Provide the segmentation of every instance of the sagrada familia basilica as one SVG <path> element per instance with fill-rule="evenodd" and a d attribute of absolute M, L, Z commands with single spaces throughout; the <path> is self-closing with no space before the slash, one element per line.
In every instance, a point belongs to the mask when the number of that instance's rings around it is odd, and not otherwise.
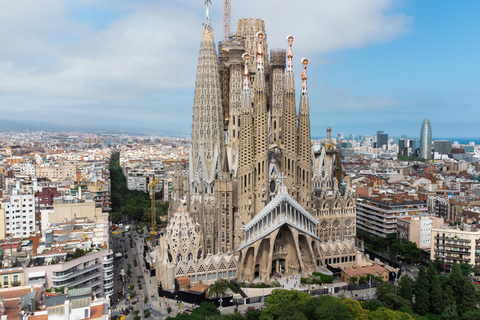
<path fill-rule="evenodd" d="M 267 36 L 263 20 L 251 18 L 239 20 L 236 35 L 230 37 L 228 47 L 220 41 L 218 55 L 208 14 L 207 1 L 207 16 L 204 25 L 198 60 L 193 113 L 192 135 L 189 168 L 186 174 L 177 167 L 173 184 L 173 198 L 169 210 L 168 225 L 152 255 L 156 265 L 158 279 L 165 288 L 171 288 L 176 277 L 189 277 L 192 283 L 214 281 L 219 278 L 249 281 L 260 278 L 268 282 L 272 275 L 279 273 L 286 275 L 305 274 L 326 269 L 327 265 L 334 267 L 348 267 L 356 265 L 361 256 L 355 245 L 355 199 L 348 180 L 342 176 L 340 159 L 329 130 L 320 150 L 313 153 L 310 128 L 310 110 L 307 82 L 308 59 L 302 59 L 300 100 L 297 113 L 293 50 L 294 36 L 287 36 L 286 49 L 272 49 L 268 55 Z"/>

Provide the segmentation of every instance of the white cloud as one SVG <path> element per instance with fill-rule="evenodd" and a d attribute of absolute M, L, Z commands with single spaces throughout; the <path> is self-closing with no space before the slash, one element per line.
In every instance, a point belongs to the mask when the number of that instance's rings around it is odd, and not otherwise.
<path fill-rule="evenodd" d="M 75 2 L 64 0 L 36 1 L 16 0 L 0 2 L 0 92 L 4 95 L 28 98 L 25 103 L 40 99 L 45 100 L 37 104 L 39 108 L 47 108 L 49 100 L 65 101 L 65 105 L 75 105 L 95 101 L 113 105 L 117 104 L 146 105 L 158 104 L 159 112 L 173 113 L 171 100 L 167 105 L 155 98 L 159 91 L 190 88 L 193 94 L 198 53 L 204 16 L 204 8 L 201 1 L 184 0 L 164 2 L 114 0 L 98 2 L 87 0 Z M 292 33 L 296 38 L 294 52 L 298 61 L 303 56 L 314 56 L 313 62 L 321 60 L 318 55 L 324 52 L 356 48 L 390 40 L 407 32 L 412 18 L 398 12 L 397 2 L 376 0 L 322 1 L 248 0 L 240 1 L 232 0 L 232 31 L 236 31 L 236 21 L 242 17 L 259 17 L 265 19 L 270 48 L 286 46 L 285 36 Z M 102 29 L 95 28 L 95 20 L 102 20 L 102 15 L 88 19 L 76 19 L 76 10 L 104 12 L 108 10 L 122 12 Z M 222 35 L 222 2 L 216 0 L 212 6 L 211 17 L 217 42 Z M 180 99 L 178 108 L 184 112 L 191 112 L 192 105 L 184 105 L 184 99 Z M 0 99 L 0 110 L 9 107 L 5 105 L 6 100 Z"/>

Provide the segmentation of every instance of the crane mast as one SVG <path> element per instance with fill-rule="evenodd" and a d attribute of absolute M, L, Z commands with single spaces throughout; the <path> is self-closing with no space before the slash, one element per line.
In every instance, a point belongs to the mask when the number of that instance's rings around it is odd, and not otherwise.
<path fill-rule="evenodd" d="M 156 184 L 162 179 L 159 179 L 152 181 L 149 185 L 151 196 L 151 229 L 150 234 L 153 236 L 157 234 L 156 229 L 156 222 L 155 203 L 155 188 Z"/>

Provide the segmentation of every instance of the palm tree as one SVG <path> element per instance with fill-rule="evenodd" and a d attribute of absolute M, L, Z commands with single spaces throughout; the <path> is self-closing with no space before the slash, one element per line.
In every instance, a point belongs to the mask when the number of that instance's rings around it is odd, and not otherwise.
<path fill-rule="evenodd" d="M 209 287 L 209 296 L 212 296 L 217 298 L 221 295 L 222 296 L 224 296 L 226 292 L 229 287 L 227 280 L 223 279 L 219 279 Z"/>

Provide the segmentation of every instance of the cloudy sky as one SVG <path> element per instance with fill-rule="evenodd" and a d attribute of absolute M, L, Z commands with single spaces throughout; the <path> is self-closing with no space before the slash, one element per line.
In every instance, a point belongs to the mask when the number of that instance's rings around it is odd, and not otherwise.
<path fill-rule="evenodd" d="M 430 118 L 434 137 L 479 137 L 480 102 L 480 40 L 478 42 L 480 2 L 476 1 L 310 0 L 232 0 L 232 31 L 236 31 L 236 21 L 243 17 L 262 18 L 266 24 L 269 48 L 286 47 L 285 35 L 295 35 L 294 54 L 297 85 L 300 85 L 300 58 L 309 57 L 309 86 L 312 132 L 313 136 L 323 136 L 327 126 L 332 125 L 334 133 L 370 134 L 382 129 L 391 136 L 405 134 L 418 138 L 423 118 Z M 133 127 L 188 134 L 190 130 L 197 59 L 205 13 L 204 0 L 0 0 L 0 111 L 2 119 L 46 122 L 80 126 L 114 126 L 120 129 Z M 212 0 L 211 19 L 217 42 L 222 36 L 222 1 Z"/>

